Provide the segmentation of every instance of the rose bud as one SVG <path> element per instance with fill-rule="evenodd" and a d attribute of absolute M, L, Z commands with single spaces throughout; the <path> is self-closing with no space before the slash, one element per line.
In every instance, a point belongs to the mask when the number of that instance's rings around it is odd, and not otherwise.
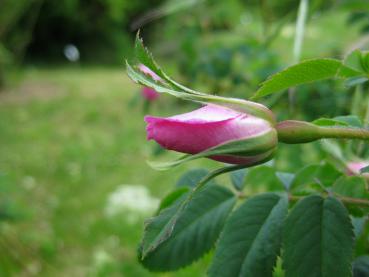
<path fill-rule="evenodd" d="M 147 140 L 153 139 L 164 148 L 169 150 L 196 155 L 204 154 L 203 156 L 219 161 L 232 164 L 253 165 L 261 163 L 271 159 L 277 144 L 277 134 L 271 123 L 264 119 L 221 106 L 212 104 L 209 104 L 191 112 L 166 118 L 148 116 L 144 117 L 147 124 Z"/>
<path fill-rule="evenodd" d="M 350 175 L 361 175 L 360 170 L 368 166 L 369 166 L 369 161 L 359 161 L 357 162 L 348 162 L 346 166 L 347 168 L 347 174 Z M 363 176 L 367 178 L 369 177 L 369 173 L 364 173 Z"/>

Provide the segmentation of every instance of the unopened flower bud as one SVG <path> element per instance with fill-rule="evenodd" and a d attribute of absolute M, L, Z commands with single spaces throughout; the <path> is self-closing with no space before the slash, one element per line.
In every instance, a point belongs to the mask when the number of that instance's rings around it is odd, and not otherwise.
<path fill-rule="evenodd" d="M 190 154 L 195 154 L 212 149 L 221 147 L 221 154 L 211 155 L 206 157 L 226 163 L 252 165 L 271 159 L 273 153 L 277 144 L 277 133 L 273 126 L 267 120 L 221 106 L 212 104 L 208 104 L 200 109 L 187 113 L 165 118 L 146 116 L 148 139 L 153 139 L 163 147 L 167 149 Z"/>

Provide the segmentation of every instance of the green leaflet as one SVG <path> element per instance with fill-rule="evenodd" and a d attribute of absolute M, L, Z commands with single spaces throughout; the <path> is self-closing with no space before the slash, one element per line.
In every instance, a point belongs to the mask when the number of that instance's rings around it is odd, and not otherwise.
<path fill-rule="evenodd" d="M 341 176 L 335 183 L 332 187 L 332 191 L 340 195 L 340 196 L 344 196 L 356 198 L 369 199 L 369 193 L 366 188 L 366 184 L 364 179 L 362 177 L 356 176 Z"/>
<path fill-rule="evenodd" d="M 287 197 L 278 195 L 273 193 L 265 193 L 251 198 L 242 204 L 228 219 L 218 243 L 213 261 L 209 270 L 209 277 L 237 277 L 242 276 L 265 277 L 272 276 L 273 270 L 277 256 L 280 250 L 282 227 L 287 212 L 288 204 Z"/>
<path fill-rule="evenodd" d="M 179 199 L 183 197 L 185 195 L 189 193 L 190 189 L 189 187 L 183 187 L 185 186 L 178 188 L 167 195 L 161 200 L 158 210 L 156 214 L 158 214 L 163 210 L 166 208 L 170 207 L 173 204 Z"/>
<path fill-rule="evenodd" d="M 247 169 L 239 169 L 241 170 L 234 171 L 230 173 L 230 178 L 233 186 L 236 190 L 241 191 L 242 191 L 245 185 L 245 177 L 246 177 L 248 172 Z"/>
<path fill-rule="evenodd" d="M 353 51 L 344 59 L 344 65 L 352 69 L 362 73 L 366 75 L 369 73 L 369 52 L 357 49 Z"/>
<path fill-rule="evenodd" d="M 359 256 L 361 257 L 357 257 L 353 263 L 353 276 L 356 277 L 362 277 L 369 276 L 369 256 Z"/>
<path fill-rule="evenodd" d="M 354 115 L 349 115 L 347 116 L 340 116 L 333 118 L 320 118 L 312 122 L 313 124 L 324 127 L 335 126 L 339 126 L 355 128 L 362 128 L 363 126 L 361 119 Z"/>
<path fill-rule="evenodd" d="M 217 176 L 229 172 L 240 169 L 246 167 L 243 165 L 235 165 L 231 166 L 226 166 L 211 172 L 200 180 L 194 189 L 193 189 L 188 193 L 183 194 L 179 193 L 175 193 L 174 195 L 169 195 L 170 199 L 168 201 L 173 203 L 172 198 L 177 205 L 169 205 L 170 206 L 168 209 L 164 209 L 160 212 L 158 216 L 152 219 L 147 222 L 146 226 L 157 226 L 153 231 L 149 233 L 143 241 L 140 248 L 140 257 L 143 259 L 150 253 L 171 237 L 173 231 L 178 221 L 188 206 L 191 202 L 203 190 L 205 185 L 211 180 Z M 164 208 L 169 206 L 165 204 L 163 204 Z M 155 224 L 151 225 L 154 219 Z M 178 199 L 182 199 L 181 201 Z"/>
<path fill-rule="evenodd" d="M 291 66 L 269 77 L 266 81 L 261 84 L 261 86 L 251 99 L 259 98 L 274 93 L 279 92 L 288 88 L 303 84 L 331 78 L 347 78 L 361 75 L 361 73 L 354 70 L 343 65 L 340 60 L 323 58 L 304 61 Z"/>
<path fill-rule="evenodd" d="M 176 184 L 176 187 L 183 187 L 194 188 L 201 180 L 203 178 L 207 175 L 209 174 L 209 170 L 201 168 L 195 168 L 197 169 L 192 169 L 184 173 L 179 179 Z M 208 182 L 214 184 L 216 183 L 212 180 Z"/>
<path fill-rule="evenodd" d="M 285 172 L 277 172 L 275 173 L 277 177 L 281 182 L 286 190 L 288 191 L 290 189 L 293 179 L 294 181 L 295 176 L 296 175 L 291 173 Z"/>
<path fill-rule="evenodd" d="M 190 264 L 208 252 L 214 245 L 223 227 L 225 221 L 228 215 L 231 211 L 236 201 L 235 195 L 229 190 L 221 186 L 213 185 L 205 188 L 197 193 L 183 210 L 180 215 L 168 238 L 155 248 L 150 249 L 145 253 L 143 252 L 152 241 L 155 240 L 159 233 L 177 212 L 184 198 L 180 198 L 171 206 L 161 211 L 161 213 L 150 221 L 146 226 L 144 235 L 140 250 L 141 263 L 150 270 L 157 271 L 166 271 L 175 270 L 179 268 Z"/>
<path fill-rule="evenodd" d="M 345 126 L 345 127 L 349 126 L 346 122 L 337 120 L 336 119 L 326 118 L 321 118 L 314 120 L 312 123 L 318 126 L 325 126 L 323 127 L 330 126 Z"/>
<path fill-rule="evenodd" d="M 316 195 L 311 195 L 299 201 L 290 213 L 284 226 L 283 243 L 283 266 L 286 272 L 285 277 L 307 276 L 326 277 L 345 277 L 352 276 L 351 264 L 353 249 L 353 229 L 349 215 L 345 207 L 336 198 L 330 197 L 326 198 Z"/>
<path fill-rule="evenodd" d="M 367 191 L 366 184 L 364 178 L 357 176 L 342 176 L 336 181 L 332 187 L 332 191 L 338 196 L 343 196 L 350 197 L 358 199 L 369 199 L 369 192 Z M 346 204 L 346 206 L 350 212 L 350 214 L 360 217 L 365 215 L 368 211 L 368 207 L 363 207 L 356 205 L 352 205 Z"/>
<path fill-rule="evenodd" d="M 164 80 L 172 87 L 176 89 L 178 89 L 191 94 L 206 95 L 205 93 L 200 92 L 192 90 L 176 82 L 169 77 L 159 66 L 155 61 L 152 55 L 145 46 L 144 47 L 143 41 L 139 36 L 139 32 L 138 32 L 136 37 L 135 46 L 135 55 L 139 62 L 145 65 L 158 75 L 160 77 Z"/>
<path fill-rule="evenodd" d="M 316 185 L 322 186 L 320 189 L 331 187 L 335 182 L 341 175 L 342 173 L 339 171 L 332 165 L 328 163 L 321 164 L 311 164 L 306 166 L 301 169 L 296 173 L 294 178 L 291 183 L 290 187 L 290 191 L 291 191 L 295 194 L 305 194 L 312 193 L 317 190 L 313 186 Z"/>

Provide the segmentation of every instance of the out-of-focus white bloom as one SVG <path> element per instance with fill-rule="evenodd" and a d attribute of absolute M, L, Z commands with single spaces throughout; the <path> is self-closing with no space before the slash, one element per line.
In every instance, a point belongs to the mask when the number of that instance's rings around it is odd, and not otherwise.
<path fill-rule="evenodd" d="M 151 213 L 157 209 L 159 203 L 159 199 L 155 198 L 150 195 L 149 190 L 145 186 L 139 185 L 120 185 L 116 190 L 109 195 L 105 209 L 105 213 L 108 217 L 112 217 L 123 213 L 125 218 L 128 222 L 132 223 L 136 222 L 142 215 L 146 215 Z"/>
<path fill-rule="evenodd" d="M 93 264 L 91 270 L 94 276 L 96 275 L 100 276 L 99 273 L 99 272 L 104 270 L 104 268 L 114 263 L 114 259 L 113 258 L 108 252 L 103 249 L 98 249 L 94 251 L 93 256 Z"/>
<path fill-rule="evenodd" d="M 77 62 L 80 58 L 80 53 L 78 49 L 75 45 L 71 44 L 69 44 L 64 47 L 64 54 L 67 59 L 72 62 Z"/>

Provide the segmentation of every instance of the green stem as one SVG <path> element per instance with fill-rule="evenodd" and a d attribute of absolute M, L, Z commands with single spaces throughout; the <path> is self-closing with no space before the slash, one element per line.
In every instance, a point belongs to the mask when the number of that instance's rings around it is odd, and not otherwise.
<path fill-rule="evenodd" d="M 247 165 L 234 165 L 232 166 L 227 166 L 216 170 L 211 172 L 202 178 L 193 190 L 193 192 L 200 190 L 204 185 L 212 179 L 222 174 L 237 170 L 242 169 L 248 167 Z"/>
<path fill-rule="evenodd" d="M 363 128 L 332 127 L 326 127 L 318 126 L 314 124 L 308 122 L 292 120 L 289 120 L 278 123 L 276 127 L 278 134 L 278 138 L 280 142 L 291 144 L 304 143 L 310 142 L 321 139 L 328 138 L 351 139 L 369 140 L 369 129 Z"/>
<path fill-rule="evenodd" d="M 320 127 L 320 134 L 323 136 L 320 138 L 335 138 L 348 139 L 352 139 L 369 140 L 369 129 L 359 128 L 350 128 L 330 127 Z"/>
<path fill-rule="evenodd" d="M 300 2 L 297 19 L 296 24 L 296 30 L 293 51 L 294 63 L 300 62 L 299 61 L 301 57 L 301 54 L 303 42 L 305 28 L 307 13 L 308 15 L 308 0 L 301 0 Z"/>
<path fill-rule="evenodd" d="M 365 116 L 364 121 L 364 126 L 366 129 L 369 125 L 369 102 L 368 100 L 367 104 Z"/>
<path fill-rule="evenodd" d="M 293 63 L 297 63 L 300 62 L 302 49 L 305 30 L 306 20 L 308 12 L 308 4 L 309 4 L 308 0 L 301 0 L 300 3 L 298 10 L 297 18 L 296 22 L 295 37 L 293 49 Z M 288 93 L 289 99 L 289 103 L 290 113 L 292 114 L 294 109 L 295 101 L 295 89 L 291 88 Z"/>

